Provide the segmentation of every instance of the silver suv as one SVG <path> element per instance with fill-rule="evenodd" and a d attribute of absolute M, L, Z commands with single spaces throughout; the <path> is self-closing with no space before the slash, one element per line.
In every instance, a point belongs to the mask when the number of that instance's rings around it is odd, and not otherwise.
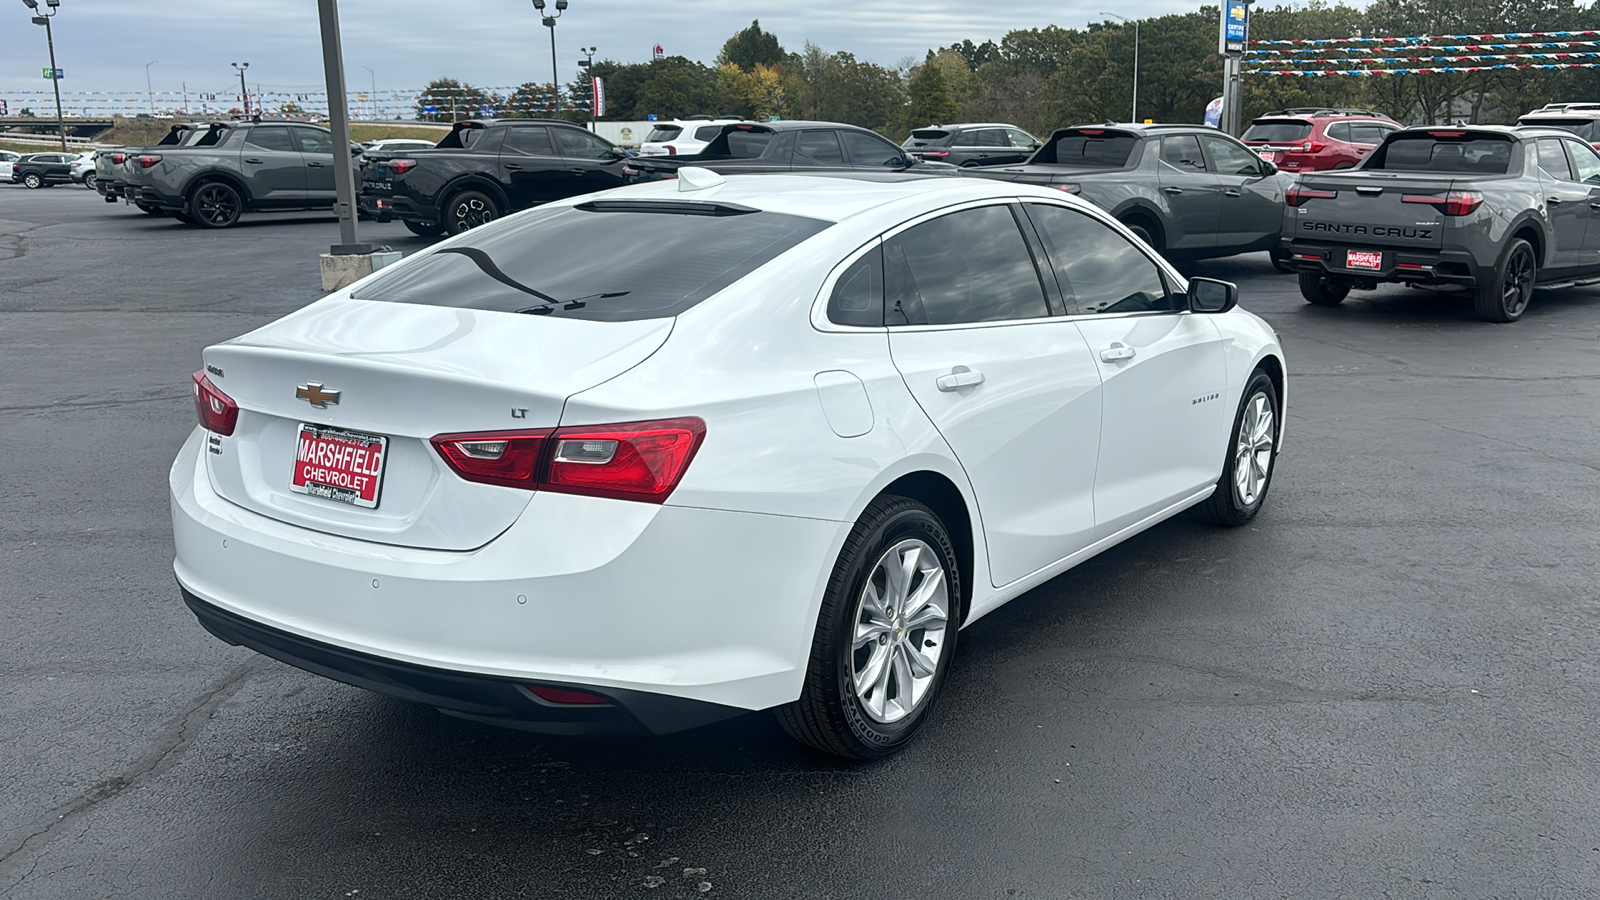
<path fill-rule="evenodd" d="M 1560 128 L 1575 134 L 1600 150 L 1600 102 L 1571 102 L 1567 103 L 1552 103 L 1519 118 L 1517 124 Z"/>

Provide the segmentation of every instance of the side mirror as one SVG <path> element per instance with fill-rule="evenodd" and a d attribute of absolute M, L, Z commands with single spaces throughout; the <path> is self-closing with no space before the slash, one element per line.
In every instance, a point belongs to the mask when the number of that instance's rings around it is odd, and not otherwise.
<path fill-rule="evenodd" d="M 1263 160 L 1262 164 L 1265 176 L 1270 176 L 1278 173 L 1280 169 L 1274 162 Z"/>
<path fill-rule="evenodd" d="M 1197 277 L 1189 279 L 1187 298 L 1190 312 L 1212 314 L 1226 312 L 1236 307 L 1238 302 L 1238 289 L 1235 284 L 1217 279 Z"/>
<path fill-rule="evenodd" d="M 1034 140 L 1031 145 L 1032 149 L 1036 150 L 1043 146 L 1043 142 L 1038 140 Z"/>

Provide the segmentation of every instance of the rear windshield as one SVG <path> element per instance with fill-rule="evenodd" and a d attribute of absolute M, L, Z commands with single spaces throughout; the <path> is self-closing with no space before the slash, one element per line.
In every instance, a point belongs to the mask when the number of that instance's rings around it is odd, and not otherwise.
<path fill-rule="evenodd" d="M 1120 167 L 1126 164 L 1138 138 L 1131 135 L 1114 133 L 1073 132 L 1057 137 L 1038 152 L 1032 161 L 1039 163 L 1053 163 L 1062 165 L 1092 167 Z"/>
<path fill-rule="evenodd" d="M 674 125 L 656 125 L 645 139 L 648 142 L 660 142 L 674 140 L 681 132 L 681 127 Z"/>
<path fill-rule="evenodd" d="M 1587 141 L 1595 141 L 1597 132 L 1595 120 L 1582 118 L 1569 118 L 1561 119 L 1524 117 L 1518 120 L 1518 124 L 1525 125 L 1534 125 L 1559 128 L 1572 132 Z"/>
<path fill-rule="evenodd" d="M 1310 136 L 1313 127 L 1311 123 L 1295 120 L 1258 120 L 1249 127 L 1242 137 L 1243 141 L 1262 141 L 1272 143 L 1301 141 Z"/>
<path fill-rule="evenodd" d="M 1407 171 L 1450 172 L 1485 174 L 1505 174 L 1509 168 L 1512 144 L 1509 140 L 1484 136 L 1441 136 L 1426 132 L 1394 135 L 1370 157 L 1364 168 Z"/>
<path fill-rule="evenodd" d="M 920 141 L 936 141 L 945 138 L 949 136 L 949 132 L 937 129 L 920 129 L 911 132 L 911 138 Z"/>
<path fill-rule="evenodd" d="M 470 232 L 465 240 L 379 275 L 352 295 L 358 299 L 566 317 L 597 321 L 628 321 L 675 316 L 721 290 L 832 224 L 812 218 L 757 211 L 715 215 L 671 211 L 681 204 L 598 200 L 581 208 L 567 207 L 537 210 Z M 708 204 L 690 205 L 688 209 L 717 210 Z"/>

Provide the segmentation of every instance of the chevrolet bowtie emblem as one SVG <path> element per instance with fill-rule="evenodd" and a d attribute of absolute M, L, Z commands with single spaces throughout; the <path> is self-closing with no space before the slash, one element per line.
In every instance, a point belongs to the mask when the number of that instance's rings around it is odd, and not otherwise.
<path fill-rule="evenodd" d="M 306 399 L 314 408 L 325 409 L 330 404 L 338 404 L 341 394 L 339 390 L 326 390 L 321 383 L 311 382 L 297 386 L 295 396 L 299 399 Z"/>

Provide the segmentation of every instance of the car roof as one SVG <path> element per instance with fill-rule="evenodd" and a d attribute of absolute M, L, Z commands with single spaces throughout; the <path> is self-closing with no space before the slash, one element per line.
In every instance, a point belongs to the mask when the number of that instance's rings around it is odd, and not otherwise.
<path fill-rule="evenodd" d="M 1011 123 L 989 122 L 981 123 L 967 123 L 933 124 L 923 126 L 913 130 L 935 129 L 954 130 L 1001 127 L 1023 129 Z"/>
<path fill-rule="evenodd" d="M 981 199 L 1032 196 L 1055 200 L 1066 198 L 1061 192 L 1016 183 L 988 179 L 896 173 L 841 173 L 729 175 L 716 187 L 692 191 L 681 191 L 678 180 L 646 182 L 562 202 L 573 204 L 601 198 L 723 203 L 838 223 L 879 210 L 887 205 L 918 198 L 940 201 L 940 206 Z"/>

